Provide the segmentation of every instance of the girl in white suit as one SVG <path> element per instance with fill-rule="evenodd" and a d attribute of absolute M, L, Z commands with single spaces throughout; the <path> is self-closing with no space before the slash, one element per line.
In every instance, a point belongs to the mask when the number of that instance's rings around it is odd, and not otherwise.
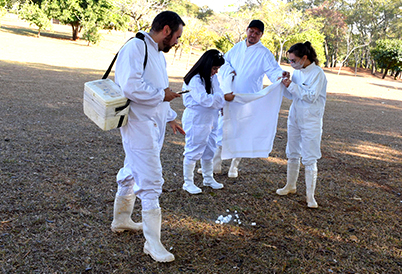
<path fill-rule="evenodd" d="M 314 197 L 317 177 L 317 160 L 321 158 L 320 144 L 322 133 L 323 117 L 326 99 L 327 80 L 323 71 L 318 65 L 317 54 L 309 41 L 302 43 L 298 43 L 290 47 L 288 51 L 288 55 L 291 65 L 295 70 L 291 79 L 283 79 L 282 82 L 287 88 L 284 94 L 287 98 L 293 100 L 289 111 L 288 124 L 288 139 L 286 151 L 288 160 L 287 165 L 287 183 L 284 188 L 279 189 L 275 192 L 280 195 L 285 195 L 296 192 L 296 182 L 298 177 L 300 165 L 300 157 L 305 168 L 305 176 L 307 203 L 308 208 L 317 208 L 318 205 Z"/>
<path fill-rule="evenodd" d="M 194 184 L 194 170 L 197 160 L 201 159 L 202 173 L 204 178 L 203 185 L 218 189 L 223 188 L 223 184 L 216 182 L 213 177 L 213 164 L 212 160 L 217 147 L 216 145 L 218 116 L 218 111 L 224 107 L 225 99 L 229 101 L 233 100 L 234 96 L 233 94 L 224 95 L 220 87 L 216 74 L 218 70 L 225 62 L 222 54 L 217 50 L 213 49 L 205 52 L 184 78 L 183 90 L 189 90 L 191 91 L 183 95 L 183 103 L 186 108 L 183 113 L 182 120 L 183 129 L 186 133 L 185 141 L 186 141 L 184 154 L 183 167 L 183 172 L 184 180 L 183 189 L 192 194 L 197 194 L 203 191 Z"/>

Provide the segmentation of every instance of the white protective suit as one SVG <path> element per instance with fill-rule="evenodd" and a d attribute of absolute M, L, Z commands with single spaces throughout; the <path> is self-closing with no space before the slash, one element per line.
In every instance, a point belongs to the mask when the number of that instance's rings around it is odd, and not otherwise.
<path fill-rule="evenodd" d="M 183 129 L 186 133 L 185 140 L 186 141 L 184 155 L 186 159 L 192 162 L 202 159 L 208 161 L 212 160 L 216 149 L 217 133 L 218 113 L 225 103 L 223 91 L 221 89 L 216 75 L 211 76 L 211 85 L 213 93 L 210 94 L 206 93 L 205 86 L 199 74 L 197 74 L 190 80 L 189 85 L 183 84 L 183 90 L 191 89 L 191 90 L 188 94 L 183 94 L 183 103 L 186 108 L 183 113 L 182 120 Z"/>
<path fill-rule="evenodd" d="M 225 54 L 225 64 L 220 69 L 219 74 L 220 79 L 224 79 L 233 71 L 237 72 L 232 84 L 231 90 L 227 90 L 223 87 L 224 93 L 234 92 L 234 94 L 239 93 L 258 93 L 263 87 L 263 79 L 265 74 L 273 84 L 281 76 L 283 71 L 276 61 L 270 50 L 265 47 L 260 41 L 253 45 L 247 47 L 246 40 L 237 43 L 237 44 Z M 222 146 L 222 119 L 219 120 L 218 145 Z"/>
<path fill-rule="evenodd" d="M 298 159 L 302 158 L 302 163 L 306 166 L 315 165 L 317 161 L 321 156 L 320 146 L 322 131 L 323 119 L 326 97 L 327 79 L 322 69 L 314 63 L 312 63 L 304 69 L 294 71 L 292 78 L 292 82 L 284 92 L 284 96 L 293 100 L 289 111 L 288 124 L 288 139 L 286 151 L 288 159 Z"/>
<path fill-rule="evenodd" d="M 170 102 L 163 102 L 165 95 L 164 89 L 169 86 L 169 82 L 166 67 L 166 61 L 162 52 L 158 50 L 158 45 L 147 33 L 143 32 L 147 45 L 148 57 L 146 66 L 144 71 L 144 64 L 145 48 L 144 41 L 137 39 L 130 40 L 120 51 L 116 62 L 115 81 L 122 89 L 125 97 L 131 100 L 130 105 L 130 110 L 127 124 L 121 128 L 123 147 L 126 155 L 123 168 L 117 173 L 118 195 L 129 195 L 134 193 L 142 200 L 143 210 L 145 201 L 157 201 L 162 191 L 163 180 L 160 153 L 164 139 L 166 123 L 175 119 L 177 115 L 170 107 Z M 152 205 L 151 208 L 157 207 L 160 205 Z"/>

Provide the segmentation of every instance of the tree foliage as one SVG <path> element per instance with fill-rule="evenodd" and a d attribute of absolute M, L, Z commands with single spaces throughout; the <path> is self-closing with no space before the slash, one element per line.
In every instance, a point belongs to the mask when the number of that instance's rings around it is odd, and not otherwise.
<path fill-rule="evenodd" d="M 157 14 L 166 8 L 167 4 L 165 1 L 151 0 L 115 0 L 112 2 L 116 9 L 117 13 L 121 16 L 127 16 L 131 19 L 129 25 L 129 29 L 134 32 L 141 30 L 145 31 L 150 29 L 153 19 Z"/>
<path fill-rule="evenodd" d="M 376 46 L 371 52 L 379 68 L 385 69 L 384 73 L 382 78 L 384 79 L 387 74 L 389 70 L 400 71 L 402 68 L 402 40 L 395 40 L 385 39 L 377 41 Z"/>
<path fill-rule="evenodd" d="M 97 29 L 101 29 L 108 28 L 112 23 L 113 15 L 112 17 L 113 9 L 112 4 L 106 0 L 46 0 L 41 4 L 46 6 L 47 13 L 52 17 L 58 19 L 61 23 L 69 25 L 72 27 L 72 39 L 77 41 L 79 32 L 80 32 L 85 24 L 89 25 L 90 24 L 95 25 Z"/>
<path fill-rule="evenodd" d="M 40 37 L 41 30 L 43 30 L 48 29 L 52 27 L 51 23 L 44 10 L 39 7 L 39 5 L 29 1 L 22 5 L 22 7 L 19 14 L 20 18 L 27 21 L 32 25 L 32 24 L 37 26 L 38 28 L 38 32 L 37 36 Z"/>

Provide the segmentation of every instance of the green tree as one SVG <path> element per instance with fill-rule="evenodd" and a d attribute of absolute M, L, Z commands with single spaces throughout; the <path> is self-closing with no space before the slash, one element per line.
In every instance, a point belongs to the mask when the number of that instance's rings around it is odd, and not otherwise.
<path fill-rule="evenodd" d="M 179 14 L 180 16 L 185 17 L 193 17 L 197 18 L 199 13 L 200 9 L 197 5 L 193 3 L 188 0 L 169 0 L 171 1 L 166 1 L 166 8 Z"/>
<path fill-rule="evenodd" d="M 38 28 L 38 32 L 37 36 L 40 37 L 41 30 L 44 30 L 52 27 L 51 23 L 44 10 L 41 9 L 38 4 L 32 3 L 34 2 L 29 1 L 24 4 L 21 9 L 19 14 L 20 18 L 27 21 L 32 25 L 36 25 Z"/>
<path fill-rule="evenodd" d="M 96 25 L 98 29 L 103 29 L 108 27 L 111 25 L 113 17 L 112 15 L 115 10 L 110 2 L 106 0 L 45 0 L 46 10 L 51 17 L 58 19 L 61 23 L 69 25 L 72 27 L 72 39 L 75 40 L 79 39 L 78 35 L 86 22 L 91 22 Z"/>
<path fill-rule="evenodd" d="M 158 13 L 165 9 L 167 4 L 166 1 L 150 0 L 115 0 L 111 3 L 116 7 L 116 12 L 122 16 L 127 16 L 131 18 L 130 26 L 130 30 L 134 32 L 141 30 L 145 31 L 150 29 L 153 19 Z"/>
<path fill-rule="evenodd" d="M 88 19 L 90 20 L 83 22 L 82 23 L 83 29 L 82 38 L 88 41 L 88 46 L 91 44 L 89 43 L 96 44 L 101 41 L 102 36 L 99 32 L 100 28 L 97 24 L 95 20 L 91 18 Z"/>
<path fill-rule="evenodd" d="M 384 69 L 384 73 L 382 79 L 384 79 L 387 74 L 389 70 L 400 71 L 402 68 L 402 40 L 396 40 L 384 39 L 382 40 L 378 40 L 375 48 L 371 50 L 371 53 L 375 61 L 376 61 L 377 67 Z"/>
<path fill-rule="evenodd" d="M 323 24 L 322 25 L 321 31 L 325 36 L 324 42 L 325 58 L 325 66 L 327 67 L 334 64 L 333 60 L 336 60 L 340 46 L 344 42 L 344 38 L 347 30 L 347 25 L 345 21 L 345 17 L 339 10 L 338 1 L 333 1 L 331 2 L 327 1 L 317 7 L 315 7 L 306 11 L 308 15 L 310 15 L 321 20 Z"/>
<path fill-rule="evenodd" d="M 316 49 L 319 59 L 324 60 L 323 47 L 324 37 L 321 33 L 322 24 L 320 19 L 310 17 L 301 11 L 294 9 L 292 5 L 281 2 L 274 2 L 261 0 L 259 6 L 255 10 L 253 18 L 259 18 L 266 24 L 265 36 L 273 41 L 262 40 L 271 51 L 276 53 L 278 63 L 280 63 L 282 59 L 282 55 L 286 48 L 295 43 L 309 40 Z M 271 49 L 273 44 L 277 48 Z"/>

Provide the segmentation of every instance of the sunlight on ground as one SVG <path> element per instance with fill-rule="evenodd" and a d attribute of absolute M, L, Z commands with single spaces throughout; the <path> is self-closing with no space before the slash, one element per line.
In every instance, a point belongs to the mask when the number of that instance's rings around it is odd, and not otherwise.
<path fill-rule="evenodd" d="M 170 226 L 174 229 L 178 229 L 179 230 L 184 229 L 194 233 L 209 237 L 217 237 L 230 234 L 233 235 L 243 235 L 247 233 L 240 227 L 236 225 L 228 224 L 217 224 L 206 221 L 203 221 L 188 217 L 187 218 L 175 219 L 177 220 L 170 219 L 168 222 Z"/>
<path fill-rule="evenodd" d="M 287 160 L 285 159 L 280 158 L 276 157 L 270 157 L 266 158 L 262 158 L 260 159 L 266 162 L 271 163 L 272 163 L 280 165 L 287 165 Z"/>
<path fill-rule="evenodd" d="M 402 156 L 402 152 L 388 147 L 383 145 L 373 144 L 374 143 L 364 141 L 357 145 L 353 147 L 347 149 L 354 149 L 354 151 L 345 150 L 341 153 L 352 156 L 383 161 L 394 163 L 401 163 Z"/>

